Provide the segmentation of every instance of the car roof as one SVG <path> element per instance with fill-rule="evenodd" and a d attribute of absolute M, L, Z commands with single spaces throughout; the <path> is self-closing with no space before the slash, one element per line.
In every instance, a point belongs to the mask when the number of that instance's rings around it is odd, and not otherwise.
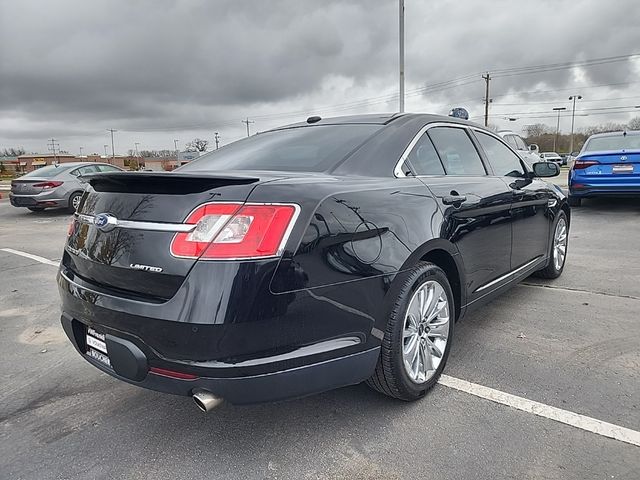
<path fill-rule="evenodd" d="M 344 116 L 321 118 L 320 120 L 309 123 L 307 121 L 299 122 L 279 127 L 271 130 L 272 131 L 298 127 L 321 125 L 339 125 L 358 124 L 387 125 L 399 119 L 408 120 L 422 119 L 426 125 L 426 123 L 442 122 L 455 123 L 466 125 L 481 126 L 472 122 L 462 119 L 443 115 L 420 113 L 384 113 L 380 114 L 368 114 Z"/>
<path fill-rule="evenodd" d="M 589 139 L 594 138 L 608 137 L 612 137 L 624 135 L 640 135 L 640 130 L 628 130 L 624 131 L 619 131 L 602 133 L 594 134 L 589 137 Z"/>
<path fill-rule="evenodd" d="M 102 162 L 62 162 L 64 163 L 59 163 L 57 164 L 59 168 L 70 168 L 82 166 L 99 165 L 104 165 L 113 166 L 117 168 L 116 166 Z"/>

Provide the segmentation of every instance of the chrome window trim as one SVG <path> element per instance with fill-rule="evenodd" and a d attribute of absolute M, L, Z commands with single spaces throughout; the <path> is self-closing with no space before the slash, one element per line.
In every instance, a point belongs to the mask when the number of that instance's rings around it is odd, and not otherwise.
<path fill-rule="evenodd" d="M 468 132 L 472 128 L 478 128 L 472 126 L 451 122 L 434 122 L 423 126 L 413 138 L 404 151 L 395 166 L 393 172 L 395 178 L 405 178 L 407 177 L 402 170 L 402 166 L 419 140 L 429 129 L 437 127 L 450 127 L 462 129 Z M 484 164 L 482 157 L 479 152 L 477 152 L 482 164 L 485 169 L 485 174 L 482 176 L 487 176 L 490 174 L 486 170 L 487 168 Z M 433 175 L 412 175 L 411 178 L 432 177 Z M 473 139 L 469 138 L 475 148 L 477 149 Z M 446 170 L 444 175 L 448 175 L 455 177 L 456 175 L 447 174 Z M 439 156 L 440 154 L 434 144 L 434 146 Z"/>

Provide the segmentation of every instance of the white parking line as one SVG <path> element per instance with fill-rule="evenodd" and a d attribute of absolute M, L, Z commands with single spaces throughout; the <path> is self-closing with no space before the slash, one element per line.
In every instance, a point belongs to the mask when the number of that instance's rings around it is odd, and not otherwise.
<path fill-rule="evenodd" d="M 446 375 L 441 375 L 439 383 L 447 387 L 523 411 L 603 436 L 634 445 L 640 447 L 640 432 L 572 412 L 547 405 L 481 385 Z M 59 263 L 39 256 L 8 248 L 0 248 L 1 251 L 21 256 L 49 265 L 58 267 Z"/>
<path fill-rule="evenodd" d="M 550 406 L 467 381 L 445 375 L 441 375 L 439 383 L 445 386 L 482 398 L 542 417 L 546 418 L 603 436 L 634 445 L 640 447 L 640 432 L 565 410 Z"/>
<path fill-rule="evenodd" d="M 59 262 L 53 261 L 43 257 L 20 251 L 9 248 L 1 248 L 0 250 L 9 253 L 25 257 L 39 262 L 45 264 L 57 267 L 59 266 Z"/>

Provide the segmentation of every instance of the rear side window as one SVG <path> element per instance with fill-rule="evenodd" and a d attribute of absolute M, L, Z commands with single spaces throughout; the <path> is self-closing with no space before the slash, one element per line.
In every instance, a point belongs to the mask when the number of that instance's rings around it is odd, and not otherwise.
<path fill-rule="evenodd" d="M 505 176 L 518 177 L 523 176 L 524 172 L 519 157 L 500 141 L 492 136 L 482 132 L 474 132 L 486 155 L 488 161 L 496 175 L 501 176 Z"/>
<path fill-rule="evenodd" d="M 417 175 L 442 175 L 446 173 L 437 152 L 428 135 L 424 134 L 418 141 L 410 153 L 406 160 L 411 170 Z"/>
<path fill-rule="evenodd" d="M 518 149 L 517 143 L 516 143 L 514 135 L 505 135 L 503 138 L 508 145 L 515 149 Z"/>
<path fill-rule="evenodd" d="M 93 173 L 97 173 L 97 169 L 95 165 L 92 165 L 88 166 L 84 166 L 70 172 L 72 175 L 77 176 L 85 175 Z"/>
<path fill-rule="evenodd" d="M 249 170 L 302 171 L 324 171 L 333 167 L 380 129 L 381 125 L 350 124 L 352 125 L 320 125 L 308 127 L 292 128 L 262 133 L 233 143 L 200 157 L 175 170 L 177 171 L 206 171 Z"/>
<path fill-rule="evenodd" d="M 522 138 L 516 135 L 514 137 L 517 147 L 518 150 L 528 150 L 528 148 L 526 144 Z"/>
<path fill-rule="evenodd" d="M 96 165 L 96 169 L 97 168 L 99 172 L 116 172 L 121 171 L 120 169 L 112 166 L 106 165 Z"/>
<path fill-rule="evenodd" d="M 468 135 L 464 129 L 451 127 L 436 127 L 428 130 L 428 135 L 432 140 L 441 159 L 447 174 L 452 175 L 487 175 L 484 166 L 476 149 Z"/>

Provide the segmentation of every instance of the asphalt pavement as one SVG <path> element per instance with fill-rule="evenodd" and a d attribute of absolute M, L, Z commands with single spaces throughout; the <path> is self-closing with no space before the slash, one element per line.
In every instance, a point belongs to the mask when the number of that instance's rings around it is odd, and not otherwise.
<path fill-rule="evenodd" d="M 19 251 L 56 261 L 60 258 L 70 215 L 57 211 L 34 213 L 0 203 L 0 479 L 77 479 L 112 478 L 152 479 L 326 479 L 483 478 L 552 479 L 640 479 L 640 447 L 546 418 L 439 384 L 423 400 L 411 404 L 392 400 L 358 385 L 294 401 L 244 407 L 225 404 L 205 416 L 187 397 L 176 397 L 139 389 L 104 375 L 81 359 L 64 336 L 60 324 L 54 266 L 10 252 Z M 640 200 L 588 201 L 573 211 L 567 266 L 562 277 L 552 282 L 531 278 L 459 323 L 446 375 L 639 432 L 640 420 Z"/>

